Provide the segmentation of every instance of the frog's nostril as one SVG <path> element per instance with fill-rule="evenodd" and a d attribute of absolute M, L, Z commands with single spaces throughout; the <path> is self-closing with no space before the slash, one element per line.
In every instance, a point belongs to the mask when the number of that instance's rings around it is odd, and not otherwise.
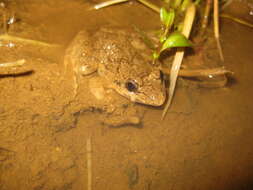
<path fill-rule="evenodd" d="M 138 86 L 136 82 L 131 80 L 130 80 L 125 83 L 125 87 L 126 87 L 128 91 L 133 92 L 137 92 L 138 88 Z"/>

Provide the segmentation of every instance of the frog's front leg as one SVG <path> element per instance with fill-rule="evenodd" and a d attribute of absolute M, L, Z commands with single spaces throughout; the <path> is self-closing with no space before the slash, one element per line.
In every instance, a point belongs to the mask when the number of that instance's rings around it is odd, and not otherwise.
<path fill-rule="evenodd" d="M 80 31 L 72 41 L 66 50 L 64 60 L 64 76 L 69 70 L 72 74 L 73 72 L 74 88 L 74 95 L 76 95 L 78 90 L 78 85 L 79 87 L 81 77 L 87 75 L 88 75 L 97 71 L 98 63 L 93 47 L 93 45 L 90 38 L 89 37 L 90 35 L 85 31 Z"/>

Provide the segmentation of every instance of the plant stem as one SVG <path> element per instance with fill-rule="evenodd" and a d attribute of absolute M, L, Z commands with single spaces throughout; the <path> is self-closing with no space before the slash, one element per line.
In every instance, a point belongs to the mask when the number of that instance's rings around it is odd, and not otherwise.
<path fill-rule="evenodd" d="M 214 14 L 213 12 L 214 16 L 213 14 L 214 24 L 214 33 L 217 44 L 218 51 L 220 56 L 221 60 L 224 61 L 224 58 L 220 42 L 219 33 L 219 9 L 218 0 L 214 0 Z"/>
<path fill-rule="evenodd" d="M 166 104 L 162 114 L 162 118 L 163 120 L 171 104 L 175 89 L 177 79 L 178 75 L 181 65 L 184 55 L 184 49 L 181 49 L 177 51 L 174 58 L 171 70 L 170 80 L 169 93 L 169 98 L 167 103 Z M 186 12 L 183 27 L 182 33 L 188 38 L 190 34 L 193 23 L 195 16 L 196 11 L 196 7 L 194 3 L 193 3 L 187 8 Z"/>
<path fill-rule="evenodd" d="M 201 30 L 202 34 L 203 34 L 207 26 L 209 18 L 210 12 L 212 1 L 213 0 L 207 0 L 206 2 L 205 11 L 204 9 L 204 14 L 201 25 Z"/>
<path fill-rule="evenodd" d="M 164 34 L 165 38 L 168 34 L 170 29 L 171 28 L 166 26 Z"/>

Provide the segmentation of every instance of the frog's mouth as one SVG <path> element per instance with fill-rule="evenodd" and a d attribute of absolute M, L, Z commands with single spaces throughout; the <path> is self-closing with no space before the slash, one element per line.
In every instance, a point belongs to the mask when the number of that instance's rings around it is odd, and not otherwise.
<path fill-rule="evenodd" d="M 138 93 L 134 93 L 129 96 L 131 101 L 136 102 L 147 105 L 156 106 L 162 106 L 164 103 L 166 99 L 166 93 L 160 93 L 149 95 L 151 94 L 146 94 L 143 92 L 142 94 Z"/>

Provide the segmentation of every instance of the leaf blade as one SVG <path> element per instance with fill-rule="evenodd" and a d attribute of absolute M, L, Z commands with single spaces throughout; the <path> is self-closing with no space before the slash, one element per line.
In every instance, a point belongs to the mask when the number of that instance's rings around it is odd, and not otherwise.
<path fill-rule="evenodd" d="M 172 33 L 166 40 L 163 44 L 161 50 L 161 52 L 165 50 L 166 49 L 177 47 L 188 47 L 192 46 L 192 43 L 182 34 L 178 32 L 174 32 L 176 33 Z"/>

